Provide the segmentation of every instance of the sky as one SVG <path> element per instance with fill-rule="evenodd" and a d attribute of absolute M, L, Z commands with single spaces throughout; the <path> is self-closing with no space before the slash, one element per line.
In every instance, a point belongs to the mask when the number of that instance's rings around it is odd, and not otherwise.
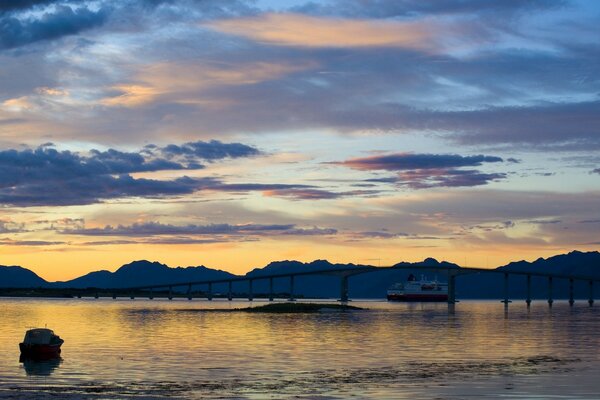
<path fill-rule="evenodd" d="M 48 280 L 67 280 L 98 269 L 114 270 L 132 260 L 147 259 L 175 266 L 206 266 L 241 274 L 276 260 L 316 260 L 384 266 L 432 257 L 466 266 L 490 268 L 521 259 L 532 260 L 574 250 L 600 250 L 600 3 L 592 1 L 516 0 L 441 0 L 434 2 L 411 0 L 246 1 L 240 0 L 17 0 L 0 4 L 0 264 L 25 266 Z"/>

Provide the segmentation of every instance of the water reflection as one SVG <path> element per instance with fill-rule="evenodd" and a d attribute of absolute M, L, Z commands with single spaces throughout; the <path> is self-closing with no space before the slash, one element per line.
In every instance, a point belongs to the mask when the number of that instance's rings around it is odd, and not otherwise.
<path fill-rule="evenodd" d="M 59 366 L 63 359 L 59 356 L 47 357 L 38 357 L 34 358 L 21 355 L 18 361 L 23 364 L 23 368 L 28 376 L 48 376 L 52 374 Z"/>
<path fill-rule="evenodd" d="M 59 398 L 88 398 L 89 394 L 102 391 L 104 398 L 122 398 L 126 399 L 178 397 L 183 398 L 238 398 L 242 399 L 308 397 L 338 399 L 348 398 L 351 392 L 358 398 L 449 398 L 437 392 L 453 389 L 457 398 L 474 397 L 472 384 L 483 389 L 478 393 L 506 394 L 504 383 L 507 379 L 521 398 L 530 398 L 532 393 L 544 393 L 543 376 L 569 376 L 572 381 L 565 381 L 565 391 L 588 390 L 588 398 L 600 398 L 596 377 L 590 371 L 600 373 L 600 354 L 597 350 L 600 327 L 600 308 L 576 304 L 572 309 L 564 302 L 557 302 L 551 310 L 545 302 L 534 302 L 529 309 L 525 303 L 512 303 L 507 314 L 500 302 L 463 301 L 451 309 L 445 304 L 396 304 L 356 301 L 352 304 L 369 310 L 343 313 L 281 314 L 214 312 L 218 309 L 241 308 L 266 302 L 195 301 L 0 299 L 3 321 L 0 325 L 0 365 L 0 398 L 31 398 L 30 393 L 44 391 Z M 69 360 L 22 360 L 18 365 L 18 343 L 26 326 L 39 325 L 49 321 L 65 340 L 64 356 Z"/>

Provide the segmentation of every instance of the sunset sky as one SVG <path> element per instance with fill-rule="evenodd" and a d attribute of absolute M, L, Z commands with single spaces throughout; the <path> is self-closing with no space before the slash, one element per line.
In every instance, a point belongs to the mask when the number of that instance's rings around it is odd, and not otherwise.
<path fill-rule="evenodd" d="M 0 264 L 26 266 L 47 280 L 65 280 L 99 269 L 113 270 L 133 260 L 147 259 L 175 266 L 203 265 L 241 274 L 275 260 L 350 262 L 382 266 L 432 257 L 474 267 L 495 267 L 514 260 L 531 260 L 577 249 L 587 251 L 600 248 L 600 1 L 509 0 L 494 1 L 350 0 L 309 1 L 175 0 L 20 0 L 0 2 Z"/>

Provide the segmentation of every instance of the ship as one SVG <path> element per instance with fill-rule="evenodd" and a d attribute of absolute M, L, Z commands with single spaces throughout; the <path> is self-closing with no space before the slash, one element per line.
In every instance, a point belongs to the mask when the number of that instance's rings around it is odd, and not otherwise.
<path fill-rule="evenodd" d="M 396 283 L 389 288 L 387 292 L 387 301 L 400 301 L 433 302 L 440 302 L 448 300 L 448 284 L 446 283 L 437 281 L 437 279 L 431 280 L 427 280 L 423 275 L 419 281 L 413 274 L 410 274 L 406 283 Z"/>
<path fill-rule="evenodd" d="M 61 352 L 61 346 L 65 341 L 62 339 L 51 330 L 46 328 L 34 328 L 26 331 L 23 342 L 19 344 L 20 349 L 22 356 L 37 358 L 47 358 L 58 357 Z"/>

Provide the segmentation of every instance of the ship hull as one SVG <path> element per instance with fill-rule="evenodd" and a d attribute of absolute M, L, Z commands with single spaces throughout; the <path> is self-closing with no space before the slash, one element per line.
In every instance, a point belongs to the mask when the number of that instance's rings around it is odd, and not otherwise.
<path fill-rule="evenodd" d="M 420 294 L 414 293 L 416 294 L 387 294 L 387 301 L 415 302 L 444 302 L 448 300 L 448 294 Z"/>

